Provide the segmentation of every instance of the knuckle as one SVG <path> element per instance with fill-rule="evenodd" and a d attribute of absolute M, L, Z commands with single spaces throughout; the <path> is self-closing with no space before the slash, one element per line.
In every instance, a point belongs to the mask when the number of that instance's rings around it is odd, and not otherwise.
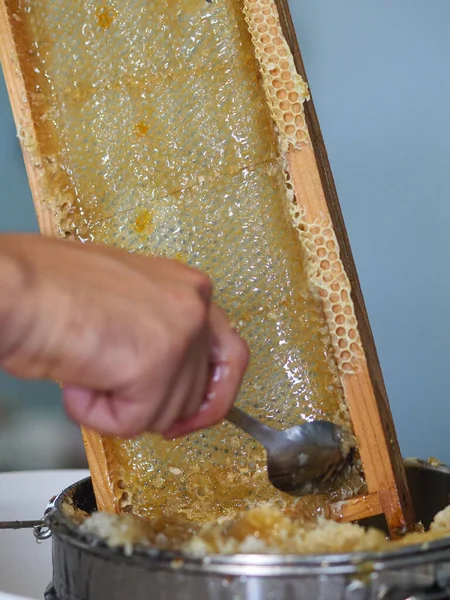
<path fill-rule="evenodd" d="M 177 279 L 185 285 L 190 287 L 202 295 L 207 302 L 212 297 L 213 291 L 213 283 L 210 277 L 203 271 L 195 267 L 185 264 L 178 263 L 177 267 L 179 271 Z"/>
<path fill-rule="evenodd" d="M 213 291 L 213 284 L 211 280 L 205 273 L 195 270 L 193 270 L 191 276 L 192 280 L 192 284 L 195 290 L 200 294 L 203 299 L 207 302 L 211 299 Z"/>
<path fill-rule="evenodd" d="M 151 424 L 152 420 L 144 406 L 136 406 L 134 410 L 124 413 L 120 425 L 120 435 L 127 437 L 131 437 L 138 435 L 151 428 Z"/>
<path fill-rule="evenodd" d="M 128 357 L 120 363 L 120 382 L 122 386 L 129 386 L 138 381 L 139 381 L 145 371 L 148 370 L 148 357 L 144 352 L 140 356 Z"/>
<path fill-rule="evenodd" d="M 197 330 L 202 328 L 207 324 L 208 318 L 208 307 L 202 298 L 196 293 L 189 292 L 184 294 L 181 304 L 182 308 L 182 316 L 185 320 L 186 325 L 188 325 L 191 330 Z"/>
<path fill-rule="evenodd" d="M 161 378 L 168 375 L 172 370 L 171 365 L 182 359 L 187 349 L 187 342 L 182 334 L 180 335 L 179 329 L 172 324 L 168 319 L 162 319 L 158 321 L 152 319 L 142 326 L 143 335 L 146 341 L 134 358 L 128 365 L 130 380 L 154 386 L 156 382 L 160 382 Z"/>

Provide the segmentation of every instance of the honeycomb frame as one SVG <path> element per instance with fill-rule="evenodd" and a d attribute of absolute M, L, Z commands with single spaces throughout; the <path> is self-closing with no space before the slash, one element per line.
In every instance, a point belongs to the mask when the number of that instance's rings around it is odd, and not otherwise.
<path fill-rule="evenodd" d="M 296 72 L 292 55 L 282 34 L 277 8 L 273 0 L 244 1 L 244 12 L 260 66 L 268 105 L 278 132 L 280 148 L 285 154 L 304 151 L 312 146 L 305 122 L 304 103 L 310 96 L 305 82 Z M 329 218 L 323 215 L 312 217 L 296 197 L 297 205 L 288 207 L 304 249 L 305 261 L 311 281 L 324 306 L 339 373 L 342 378 L 355 374 L 364 360 L 364 354 L 359 361 L 358 353 L 362 348 L 353 317 L 355 312 L 350 297 L 342 293 L 351 289 L 342 266 L 336 239 L 325 239 L 325 246 L 316 244 L 321 231 L 333 230 Z M 2 54 L 2 63 L 13 67 L 7 74 L 8 87 L 13 100 L 13 109 L 26 158 L 26 163 L 42 233 L 54 235 L 56 223 L 70 200 L 69 196 L 62 195 L 52 207 L 47 202 L 50 186 L 46 180 L 46 174 L 54 174 L 57 169 L 51 156 L 42 158 L 36 145 L 28 103 L 33 101 L 32 94 L 28 93 L 20 74 L 20 66 L 14 51 L 9 55 Z M 286 160 L 286 198 L 293 202 L 292 168 Z M 12 39 L 7 23 L 9 17 L 2 1 L 5 38 Z M 104 459 L 99 451 L 96 456 L 100 464 Z M 282 52 L 277 63 L 275 48 Z M 271 38 L 264 37 L 269 33 L 277 43 L 271 44 Z M 335 278 L 329 279 L 328 271 L 333 272 L 333 266 Z M 122 500 L 126 508 L 129 497 Z M 339 292 L 340 296 L 338 305 L 335 294 Z M 342 314 L 347 321 L 342 323 Z M 333 241 L 337 247 L 331 247 Z"/>

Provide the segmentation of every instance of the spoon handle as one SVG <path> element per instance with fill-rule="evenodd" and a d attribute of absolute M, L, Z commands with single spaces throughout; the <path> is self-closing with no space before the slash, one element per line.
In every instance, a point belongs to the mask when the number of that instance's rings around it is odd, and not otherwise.
<path fill-rule="evenodd" d="M 279 432 L 276 430 L 260 422 L 246 413 L 236 406 L 233 406 L 227 415 L 227 419 L 235 425 L 242 429 L 260 442 L 263 446 L 267 448 L 273 444 L 279 436 Z"/>

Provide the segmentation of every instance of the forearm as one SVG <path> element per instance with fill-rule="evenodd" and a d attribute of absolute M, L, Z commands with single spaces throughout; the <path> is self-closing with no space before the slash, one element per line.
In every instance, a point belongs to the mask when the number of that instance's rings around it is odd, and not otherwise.
<path fill-rule="evenodd" d="M 20 262 L 12 253 L 8 251 L 2 235 L 0 238 L 0 367 L 6 361 L 16 344 L 19 333 L 18 329 L 20 320 L 19 315 L 25 300 L 26 288 L 26 283 L 24 273 L 24 269 Z"/>

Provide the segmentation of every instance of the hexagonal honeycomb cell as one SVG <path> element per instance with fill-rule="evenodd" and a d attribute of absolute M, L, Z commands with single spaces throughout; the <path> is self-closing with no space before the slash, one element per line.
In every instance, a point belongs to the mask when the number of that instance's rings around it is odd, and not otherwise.
<path fill-rule="evenodd" d="M 241 406 L 273 427 L 286 427 L 316 418 L 327 418 L 351 427 L 339 374 L 352 364 L 352 335 L 356 330 L 347 311 L 352 308 L 338 266 L 336 239 L 327 223 L 303 229 L 291 216 L 293 194 L 286 176 L 285 149 L 300 148 L 308 139 L 302 104 L 309 92 L 295 70 L 272 2 L 239 0 L 147 0 L 125 1 L 7 0 L 39 146 L 39 165 L 61 236 L 116 245 L 131 251 L 180 259 L 207 272 L 214 281 L 216 298 L 247 341 L 253 358 L 238 401 Z M 263 448 L 226 422 L 173 443 L 151 434 L 128 440 L 102 438 L 117 511 L 132 511 L 145 516 L 178 515 L 194 521 L 209 521 L 238 513 L 263 502 L 274 503 L 295 516 L 307 505 L 275 491 L 267 481 Z M 358 467 L 343 487 L 335 490 L 333 498 L 344 498 L 364 490 L 364 480 Z"/>
<path fill-rule="evenodd" d="M 338 241 L 329 220 L 320 222 L 319 220 L 309 224 L 305 219 L 303 213 L 294 202 L 291 206 L 292 218 L 304 248 L 306 268 L 311 285 L 322 299 L 337 363 L 341 376 L 356 373 L 359 365 L 364 356 L 362 344 L 359 333 L 352 299 L 350 282 L 341 262 Z"/>
<path fill-rule="evenodd" d="M 276 5 L 272 0 L 244 0 L 244 14 L 251 34 L 256 56 L 260 64 L 264 86 L 272 118 L 276 124 L 281 149 L 286 152 L 296 149 L 301 149 L 309 140 L 309 136 L 304 113 L 303 103 L 310 98 L 307 84 L 296 71 L 292 54 L 282 33 L 278 12 Z"/>

